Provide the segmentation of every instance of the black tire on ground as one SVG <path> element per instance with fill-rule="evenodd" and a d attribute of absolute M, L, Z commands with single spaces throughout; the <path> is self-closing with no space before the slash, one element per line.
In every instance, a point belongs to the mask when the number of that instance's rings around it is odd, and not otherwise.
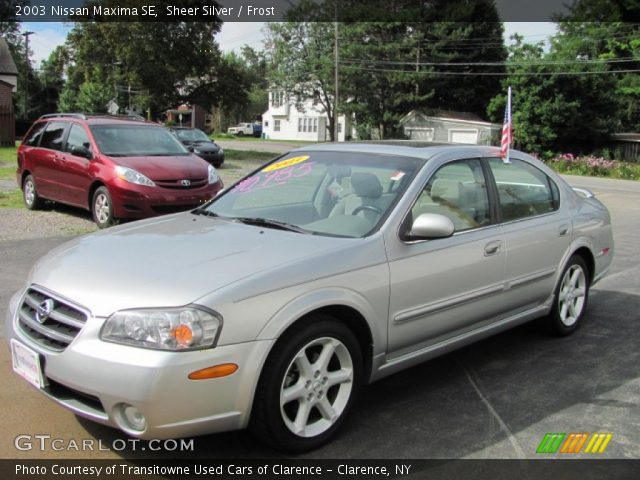
<path fill-rule="evenodd" d="M 117 223 L 115 218 L 113 216 L 113 203 L 109 192 L 107 188 L 102 186 L 97 188 L 92 197 L 91 210 L 94 221 L 99 228 L 104 229 Z"/>
<path fill-rule="evenodd" d="M 587 308 L 588 303 L 590 280 L 589 271 L 583 258 L 578 255 L 574 255 L 569 260 L 563 271 L 555 290 L 554 303 L 552 310 L 546 319 L 547 330 L 556 335 L 565 336 L 571 334 L 579 328 Z"/>
<path fill-rule="evenodd" d="M 279 450 L 290 452 L 303 452 L 317 448 L 331 439 L 343 424 L 356 399 L 362 382 L 363 362 L 360 346 L 352 331 L 342 323 L 329 315 L 313 315 L 304 324 L 285 333 L 277 342 L 264 365 L 256 391 L 249 428 L 259 440 Z M 280 401 L 290 395 L 290 400 Z"/>
<path fill-rule="evenodd" d="M 32 175 L 27 175 L 24 180 L 22 185 L 23 195 L 23 200 L 26 208 L 30 210 L 37 210 L 42 208 L 44 204 L 44 200 L 38 195 L 36 186 Z"/>

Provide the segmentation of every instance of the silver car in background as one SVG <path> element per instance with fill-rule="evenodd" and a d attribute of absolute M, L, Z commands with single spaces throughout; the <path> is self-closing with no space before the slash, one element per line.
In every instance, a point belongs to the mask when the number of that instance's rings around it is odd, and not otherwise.
<path fill-rule="evenodd" d="M 195 211 L 132 223 L 72 240 L 44 256 L 32 270 L 24 286 L 11 300 L 6 330 L 11 346 L 14 370 L 49 397 L 83 417 L 121 429 L 131 436 L 148 439 L 198 435 L 248 427 L 262 440 L 279 449 L 296 452 L 315 448 L 329 440 L 344 422 L 361 386 L 445 352 L 539 317 L 550 331 L 566 336 L 578 328 L 584 316 L 590 287 L 604 276 L 612 262 L 613 244 L 609 212 L 589 191 L 575 191 L 544 164 L 521 152 L 512 151 L 509 164 L 501 160 L 497 148 L 474 146 L 409 146 L 347 143 L 315 145 L 296 150 L 265 165 Z"/>

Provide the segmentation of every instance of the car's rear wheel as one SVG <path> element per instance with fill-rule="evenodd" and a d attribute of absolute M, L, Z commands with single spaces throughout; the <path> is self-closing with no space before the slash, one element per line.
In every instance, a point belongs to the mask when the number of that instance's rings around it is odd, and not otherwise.
<path fill-rule="evenodd" d="M 582 320 L 586 310 L 588 301 L 590 279 L 588 269 L 582 257 L 575 255 L 570 258 L 561 276 L 555 292 L 554 305 L 548 319 L 550 329 L 553 333 L 561 335 L 568 335 L 574 332 L 579 326 Z"/>
<path fill-rule="evenodd" d="M 102 186 L 97 188 L 93 195 L 92 204 L 92 213 L 94 221 L 99 228 L 106 228 L 117 223 L 113 215 L 113 206 L 110 194 L 107 188 Z"/>
<path fill-rule="evenodd" d="M 32 210 L 37 210 L 43 207 L 44 201 L 39 196 L 36 188 L 34 179 L 31 175 L 27 175 L 24 180 L 23 185 L 23 197 L 24 203 L 27 209 Z"/>
<path fill-rule="evenodd" d="M 342 425 L 356 398 L 362 379 L 362 357 L 358 341 L 347 327 L 332 317 L 324 315 L 315 315 L 304 328 L 297 329 L 279 340 L 265 365 L 258 384 L 250 426 L 254 434 L 261 440 L 279 449 L 292 452 L 301 452 L 316 448 L 329 440 Z"/>

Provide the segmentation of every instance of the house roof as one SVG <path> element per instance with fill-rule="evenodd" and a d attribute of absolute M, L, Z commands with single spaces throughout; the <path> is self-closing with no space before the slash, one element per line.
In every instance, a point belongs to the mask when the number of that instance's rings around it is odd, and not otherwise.
<path fill-rule="evenodd" d="M 4 38 L 0 38 L 0 74 L 17 75 L 18 71 L 8 46 Z"/>
<path fill-rule="evenodd" d="M 417 110 L 412 110 L 400 120 L 400 124 L 403 124 L 415 116 L 420 116 L 426 118 L 433 118 L 443 120 L 447 120 L 467 122 L 488 125 L 486 126 L 493 125 L 475 114 L 468 112 L 461 112 L 446 110 L 433 110 L 428 113 Z"/>

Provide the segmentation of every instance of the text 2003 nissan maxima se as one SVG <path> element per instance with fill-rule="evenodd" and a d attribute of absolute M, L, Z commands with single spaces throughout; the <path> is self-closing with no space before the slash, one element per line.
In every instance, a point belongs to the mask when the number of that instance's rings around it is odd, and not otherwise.
<path fill-rule="evenodd" d="M 586 308 L 589 288 L 608 271 L 613 252 L 610 218 L 606 208 L 587 191 L 576 192 L 543 164 L 523 153 L 513 152 L 510 164 L 503 162 L 493 147 L 436 146 L 422 147 L 364 144 L 307 146 L 268 163 L 198 210 L 129 224 L 73 240 L 48 254 L 33 268 L 24 288 L 11 299 L 8 326 L 15 370 L 50 397 L 81 416 L 119 428 L 134 437 L 151 438 L 186 436 L 250 427 L 264 442 L 294 452 L 313 448 L 328 440 L 343 423 L 361 385 L 478 339 L 538 317 L 545 317 L 551 331 L 566 335 L 578 328 Z"/>

